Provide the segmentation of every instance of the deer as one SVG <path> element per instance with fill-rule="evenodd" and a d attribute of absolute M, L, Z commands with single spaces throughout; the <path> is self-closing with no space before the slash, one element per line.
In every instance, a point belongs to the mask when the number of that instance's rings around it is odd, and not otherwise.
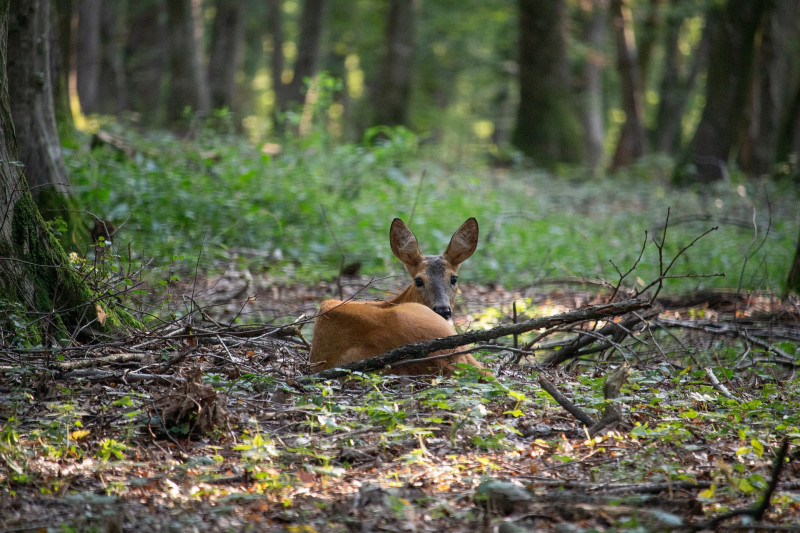
<path fill-rule="evenodd" d="M 414 234 L 400 218 L 392 220 L 389 235 L 392 252 L 402 263 L 413 281 L 400 293 L 389 299 L 381 301 L 345 301 L 330 299 L 322 301 L 316 320 L 310 353 L 310 362 L 314 371 L 320 371 L 373 357 L 408 343 L 456 335 L 451 319 L 457 288 L 459 266 L 477 249 L 478 233 L 478 221 L 474 217 L 466 220 L 453 235 L 444 253 L 440 255 L 423 255 Z M 455 363 L 468 363 L 480 368 L 484 368 L 470 353 L 462 353 L 451 357 L 420 361 L 391 368 L 391 372 L 396 375 L 453 374 Z M 462 349 L 434 352 L 433 357 Z"/>

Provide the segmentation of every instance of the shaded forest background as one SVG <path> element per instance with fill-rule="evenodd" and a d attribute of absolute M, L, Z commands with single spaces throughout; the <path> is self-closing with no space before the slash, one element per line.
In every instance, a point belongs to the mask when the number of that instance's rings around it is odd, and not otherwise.
<path fill-rule="evenodd" d="M 537 165 L 578 164 L 594 169 L 619 168 L 656 152 L 680 158 L 678 179 L 706 181 L 724 178 L 730 163 L 752 175 L 797 173 L 794 155 L 800 150 L 800 6 L 792 0 L 759 0 L 513 1 L 465 2 L 293 0 L 267 2 L 240 0 L 123 1 L 88 0 L 54 3 L 58 27 L 62 76 L 75 72 L 72 108 L 83 116 L 110 115 L 146 127 L 184 128 L 215 111 L 226 110 L 237 129 L 253 140 L 266 141 L 289 129 L 302 135 L 321 125 L 332 140 L 359 141 L 370 127 L 403 125 L 456 153 L 475 147 L 501 159 L 518 149 Z"/>
<path fill-rule="evenodd" d="M 246 140 L 265 154 L 276 157 L 291 143 L 301 139 L 323 151 L 350 143 L 363 146 L 422 145 L 444 165 L 539 169 L 557 176 L 604 179 L 626 169 L 656 167 L 676 186 L 730 182 L 732 173 L 739 179 L 797 183 L 800 138 L 800 4 L 791 0 L 702 0 L 514 1 L 466 2 L 291 0 L 64 1 L 11 4 L 9 28 L 9 89 L 21 160 L 35 200 L 47 219 L 62 213 L 70 227 L 81 227 L 72 219 L 79 210 L 94 207 L 86 197 L 71 203 L 69 167 L 85 178 L 87 166 L 75 167 L 82 154 L 70 151 L 65 165 L 60 146 L 76 151 L 83 142 L 76 131 L 93 133 L 92 146 L 109 145 L 130 156 L 137 150 L 116 133 L 170 131 L 185 140 L 212 131 Z M 787 286 L 800 287 L 800 262 L 795 260 Z M 52 103 L 42 100 L 41 87 L 51 88 Z M 44 126 L 53 114 L 58 133 Z M 91 194 L 108 187 L 95 182 Z"/>

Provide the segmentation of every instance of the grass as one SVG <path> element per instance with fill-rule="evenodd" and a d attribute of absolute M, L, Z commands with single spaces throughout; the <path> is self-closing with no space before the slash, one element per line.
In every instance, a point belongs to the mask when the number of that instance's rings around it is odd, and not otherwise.
<path fill-rule="evenodd" d="M 670 161 L 653 158 L 619 176 L 595 178 L 573 168 L 556 175 L 528 168 L 494 170 L 475 158 L 452 166 L 441 161 L 409 131 L 383 130 L 384 141 L 330 146 L 323 137 L 284 140 L 279 155 L 267 154 L 237 137 L 208 131 L 187 142 L 162 133 L 141 136 L 128 129 L 120 132 L 136 149 L 135 157 L 126 157 L 108 147 L 73 151 L 67 159 L 77 196 L 95 215 L 125 224 L 115 244 L 124 250 L 130 245 L 135 260 L 150 258 L 163 265 L 175 259 L 188 272 L 202 253 L 199 263 L 209 269 L 216 259 L 243 257 L 272 273 L 282 273 L 296 282 L 335 277 L 342 262 L 362 262 L 364 272 L 379 274 L 400 268 L 388 247 L 388 226 L 395 215 L 407 221 L 427 253 L 441 253 L 453 231 L 469 216 L 477 216 L 482 230 L 478 252 L 465 266 L 465 279 L 514 287 L 541 283 L 546 279 L 572 277 L 617 281 L 615 265 L 624 272 L 635 263 L 647 235 L 660 237 L 668 209 L 672 216 L 664 250 L 665 262 L 713 225 L 720 228 L 699 240 L 676 264 L 673 274 L 725 274 L 725 276 L 669 280 L 665 288 L 670 293 L 712 288 L 783 290 L 798 236 L 800 191 L 796 183 L 746 180 L 734 172 L 732 181 L 690 189 L 669 186 Z M 651 239 L 634 276 L 648 283 L 658 275 L 658 252 Z"/>

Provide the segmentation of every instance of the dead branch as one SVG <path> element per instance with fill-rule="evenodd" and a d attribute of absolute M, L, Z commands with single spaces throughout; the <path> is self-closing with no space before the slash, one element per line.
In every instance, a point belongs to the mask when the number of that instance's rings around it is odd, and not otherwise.
<path fill-rule="evenodd" d="M 710 367 L 705 367 L 704 371 L 709 380 L 714 388 L 720 392 L 725 398 L 739 402 L 741 401 L 728 390 L 726 386 L 720 382 Z"/>
<path fill-rule="evenodd" d="M 593 418 L 578 407 L 562 394 L 558 390 L 553 383 L 548 380 L 543 374 L 539 374 L 539 383 L 541 387 L 552 396 L 554 400 L 579 421 L 587 427 L 592 427 L 597 423 Z"/>
<path fill-rule="evenodd" d="M 650 309 L 652 304 L 643 300 L 634 299 L 620 302 L 591 306 L 547 317 L 536 318 L 516 324 L 500 326 L 485 331 L 472 331 L 453 336 L 406 344 L 378 356 L 344 365 L 342 367 L 326 370 L 304 380 L 317 378 L 326 379 L 335 379 L 353 372 L 368 372 L 387 369 L 393 364 L 407 359 L 422 357 L 436 351 L 456 348 L 469 344 L 488 341 L 498 338 L 540 329 L 592 320 L 600 320 L 622 315 L 635 310 Z"/>
<path fill-rule="evenodd" d="M 581 349 L 595 342 L 598 336 L 610 337 L 610 343 L 617 343 L 623 339 L 628 333 L 628 332 L 641 323 L 658 315 L 661 310 L 660 306 L 655 306 L 648 309 L 642 314 L 634 314 L 624 319 L 621 323 L 609 322 L 593 335 L 581 334 L 571 343 L 549 356 L 544 363 L 545 366 L 556 366 L 570 359 L 583 355 Z"/>

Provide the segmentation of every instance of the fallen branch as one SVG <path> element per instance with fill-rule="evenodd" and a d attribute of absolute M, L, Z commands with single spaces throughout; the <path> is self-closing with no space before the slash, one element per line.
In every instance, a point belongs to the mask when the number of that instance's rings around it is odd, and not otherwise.
<path fill-rule="evenodd" d="M 592 427 L 597 423 L 593 418 L 578 407 L 562 394 L 558 390 L 553 383 L 548 380 L 543 374 L 539 374 L 539 384 L 556 402 L 586 427 Z"/>
<path fill-rule="evenodd" d="M 720 392 L 725 398 L 739 402 L 741 401 L 728 390 L 726 386 L 720 382 L 710 367 L 705 367 L 704 371 L 709 380 L 714 388 Z"/>
<path fill-rule="evenodd" d="M 612 337 L 604 343 L 603 349 L 610 347 L 613 343 L 617 343 L 623 339 L 634 327 L 643 322 L 658 315 L 661 310 L 661 307 L 653 307 L 641 315 L 632 315 L 624 319 L 621 323 L 609 322 L 593 335 L 581 334 L 570 343 L 565 346 L 548 357 L 543 364 L 546 366 L 556 366 L 572 358 L 579 357 L 585 353 L 581 349 L 597 341 L 597 336 Z"/>
<path fill-rule="evenodd" d="M 463 334 L 406 344 L 377 356 L 320 372 L 301 381 L 317 378 L 326 379 L 334 379 L 345 376 L 353 372 L 368 372 L 387 369 L 396 363 L 407 359 L 423 357 L 435 351 L 457 348 L 469 344 L 488 341 L 501 337 L 524 333 L 529 331 L 591 320 L 600 320 L 622 315 L 635 310 L 651 308 L 651 304 L 645 300 L 634 299 L 620 302 L 591 306 L 547 317 L 540 317 L 515 324 L 500 326 L 488 330 L 467 332 Z"/>

